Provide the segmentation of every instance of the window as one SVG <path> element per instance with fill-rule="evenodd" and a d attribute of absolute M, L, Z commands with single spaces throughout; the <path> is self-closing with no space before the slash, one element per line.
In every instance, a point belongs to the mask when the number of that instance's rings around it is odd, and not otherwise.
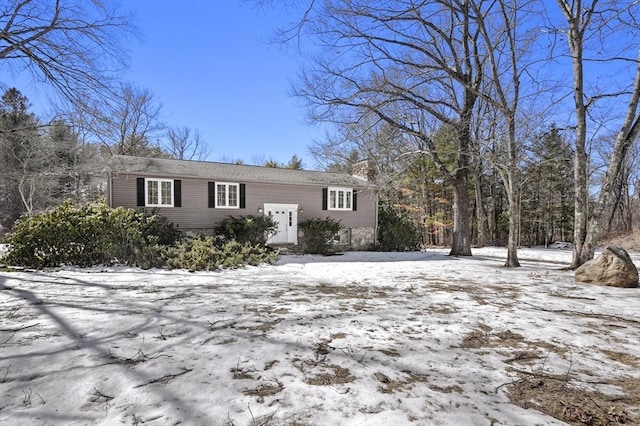
<path fill-rule="evenodd" d="M 240 208 L 239 201 L 239 184 L 235 183 L 230 183 L 216 182 L 216 187 L 215 208 Z"/>
<path fill-rule="evenodd" d="M 334 235 L 330 242 L 335 245 L 346 245 L 350 244 L 350 229 L 341 229 L 338 233 Z"/>
<path fill-rule="evenodd" d="M 328 202 L 328 210 L 352 210 L 352 206 L 353 192 L 352 188 L 347 188 L 329 187 L 328 190 L 329 199 Z"/>
<path fill-rule="evenodd" d="M 174 180 L 152 179 L 145 179 L 145 206 L 154 207 L 174 207 Z"/>

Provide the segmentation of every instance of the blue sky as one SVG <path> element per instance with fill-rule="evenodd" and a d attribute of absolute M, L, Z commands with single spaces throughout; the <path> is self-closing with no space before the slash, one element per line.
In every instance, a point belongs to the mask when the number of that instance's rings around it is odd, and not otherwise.
<path fill-rule="evenodd" d="M 125 78 L 142 88 L 150 89 L 162 104 L 164 117 L 170 125 L 187 126 L 200 131 L 211 152 L 208 159 L 217 161 L 242 159 L 245 163 L 253 164 L 260 159 L 272 159 L 286 163 L 294 153 L 303 158 L 307 169 L 315 164 L 307 153 L 307 147 L 313 140 L 323 138 L 319 128 L 306 123 L 305 110 L 297 99 L 290 96 L 291 83 L 296 77 L 299 67 L 297 59 L 291 51 L 287 52 L 280 46 L 266 42 L 277 28 L 287 24 L 293 18 L 277 8 L 258 9 L 250 2 L 234 0 L 135 0 L 122 3 L 133 13 L 142 39 L 129 45 L 130 69 Z"/>

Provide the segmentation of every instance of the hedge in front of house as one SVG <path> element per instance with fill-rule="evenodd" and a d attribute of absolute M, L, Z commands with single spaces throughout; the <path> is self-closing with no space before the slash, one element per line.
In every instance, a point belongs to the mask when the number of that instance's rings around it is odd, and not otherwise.
<path fill-rule="evenodd" d="M 302 248 L 305 253 L 312 254 L 321 254 L 325 255 L 329 253 L 334 236 L 343 228 L 342 224 L 336 220 L 328 217 L 326 218 L 313 218 L 300 223 L 299 226 L 303 231 Z"/>
<path fill-rule="evenodd" d="M 275 263 L 279 253 L 263 246 L 247 244 L 242 244 L 236 241 L 229 241 L 220 245 L 219 241 L 212 237 L 199 237 L 178 243 L 173 247 L 169 247 L 166 251 L 166 268 L 171 269 L 187 269 L 192 271 L 205 270 L 216 270 L 224 268 L 237 268 L 247 265 L 255 266 L 264 263 Z"/>
<path fill-rule="evenodd" d="M 214 229 L 215 234 L 220 237 L 225 241 L 235 241 L 241 244 L 248 244 L 254 246 L 265 246 L 268 238 L 276 232 L 278 225 L 276 221 L 270 216 L 265 215 L 259 216 L 249 216 L 236 217 L 232 216 L 219 222 Z"/>
<path fill-rule="evenodd" d="M 379 209 L 378 222 L 378 249 L 382 251 L 409 251 L 416 250 L 419 245 L 419 236 L 417 227 L 412 220 L 397 210 L 389 207 Z"/>
<path fill-rule="evenodd" d="M 224 241 L 210 237 L 180 241 L 180 233 L 164 216 L 120 207 L 111 209 L 103 201 L 82 206 L 76 206 L 68 200 L 52 210 L 16 221 L 13 232 L 6 238 L 11 248 L 1 262 L 11 265 L 37 268 L 71 265 L 83 267 L 118 263 L 146 268 L 161 267 L 195 270 L 216 270 L 222 268 L 236 268 L 246 265 L 257 265 L 261 263 L 273 263 L 277 259 L 278 253 L 258 244 L 245 244 L 235 241 Z"/>
<path fill-rule="evenodd" d="M 180 236 L 179 232 L 165 217 L 151 213 L 122 208 L 109 208 L 105 202 L 98 202 L 76 207 L 71 201 L 66 201 L 59 206 L 38 215 L 21 217 L 14 225 L 14 231 L 6 238 L 12 249 L 2 261 L 12 265 L 39 268 L 65 265 L 86 266 L 117 263 L 147 267 L 162 266 L 162 247 L 176 242 Z"/>

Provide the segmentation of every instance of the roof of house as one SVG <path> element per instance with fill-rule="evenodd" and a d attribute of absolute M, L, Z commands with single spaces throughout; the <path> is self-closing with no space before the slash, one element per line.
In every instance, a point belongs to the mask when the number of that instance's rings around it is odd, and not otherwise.
<path fill-rule="evenodd" d="M 372 186 L 371 182 L 351 175 L 318 171 L 298 170 L 234 164 L 199 161 L 113 155 L 108 164 L 108 171 L 115 173 L 139 174 L 149 176 L 184 178 L 196 178 L 200 179 L 245 182 L 260 182 L 322 186 L 343 186 L 364 188 Z"/>

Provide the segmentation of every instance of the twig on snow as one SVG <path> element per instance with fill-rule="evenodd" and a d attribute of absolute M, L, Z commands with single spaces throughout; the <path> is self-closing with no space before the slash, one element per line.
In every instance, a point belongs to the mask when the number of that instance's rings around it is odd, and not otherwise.
<path fill-rule="evenodd" d="M 138 388 L 146 386 L 152 384 L 156 383 L 160 383 L 165 385 L 175 378 L 185 374 L 194 370 L 182 367 L 182 372 L 174 374 L 168 374 L 156 379 L 154 379 L 146 383 L 135 386 L 135 388 Z"/>
<path fill-rule="evenodd" d="M 18 331 L 20 331 L 37 326 L 41 323 L 35 323 L 30 325 L 14 328 L 0 328 L 0 332 L 10 332 L 11 334 L 4 342 L 0 343 L 1 344 L 5 344 L 9 342 L 15 335 Z"/>

